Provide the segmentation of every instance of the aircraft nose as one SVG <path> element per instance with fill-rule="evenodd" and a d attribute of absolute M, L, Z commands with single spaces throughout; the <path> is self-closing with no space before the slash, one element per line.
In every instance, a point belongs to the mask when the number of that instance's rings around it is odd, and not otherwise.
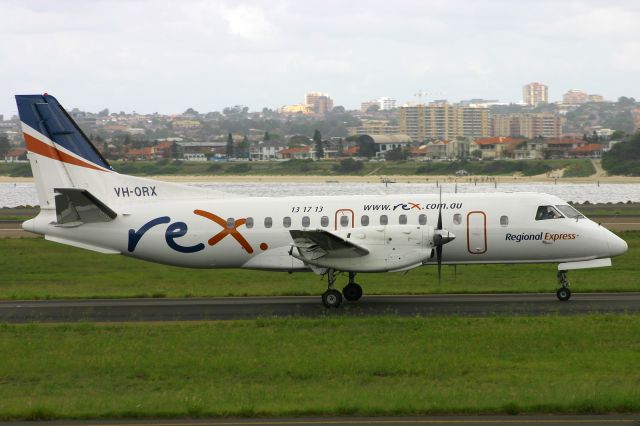
<path fill-rule="evenodd" d="M 605 230 L 605 240 L 609 248 L 609 255 L 613 257 L 614 256 L 618 256 L 623 254 L 627 252 L 628 248 L 627 242 L 610 231 Z"/>

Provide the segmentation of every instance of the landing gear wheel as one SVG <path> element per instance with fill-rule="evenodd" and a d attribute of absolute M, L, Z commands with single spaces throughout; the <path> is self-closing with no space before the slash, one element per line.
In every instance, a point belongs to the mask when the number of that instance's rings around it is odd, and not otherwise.
<path fill-rule="evenodd" d="M 323 293 L 322 298 L 323 305 L 327 308 L 335 308 L 339 307 L 342 302 L 342 294 L 337 290 L 333 289 L 329 289 Z"/>
<path fill-rule="evenodd" d="M 343 288 L 342 293 L 347 301 L 353 302 L 358 301 L 362 297 L 363 293 L 362 287 L 356 283 L 350 283 Z"/>
<path fill-rule="evenodd" d="M 568 287 L 565 287 L 558 289 L 556 294 L 558 299 L 561 301 L 567 301 L 570 299 L 571 295 L 571 291 Z"/>

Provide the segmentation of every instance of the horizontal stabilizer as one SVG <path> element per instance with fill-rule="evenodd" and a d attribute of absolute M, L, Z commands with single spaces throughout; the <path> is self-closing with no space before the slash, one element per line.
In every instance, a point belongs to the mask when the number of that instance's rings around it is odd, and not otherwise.
<path fill-rule="evenodd" d="M 60 225 L 74 226 L 85 223 L 108 222 L 116 218 L 117 214 L 88 191 L 83 189 L 71 188 L 55 188 L 55 199 L 57 222 Z"/>

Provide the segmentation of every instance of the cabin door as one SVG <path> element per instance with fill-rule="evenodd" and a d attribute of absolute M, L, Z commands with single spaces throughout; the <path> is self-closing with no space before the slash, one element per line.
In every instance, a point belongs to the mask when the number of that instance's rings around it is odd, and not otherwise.
<path fill-rule="evenodd" d="M 467 214 L 467 248 L 469 253 L 474 254 L 482 254 L 487 252 L 487 232 L 486 228 L 487 222 L 486 214 L 481 211 L 472 211 Z"/>

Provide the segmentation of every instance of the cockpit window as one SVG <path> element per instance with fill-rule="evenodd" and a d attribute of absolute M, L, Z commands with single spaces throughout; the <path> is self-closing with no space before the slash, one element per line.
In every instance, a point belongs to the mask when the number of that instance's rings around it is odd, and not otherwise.
<path fill-rule="evenodd" d="M 557 205 L 555 206 L 565 217 L 573 219 L 583 218 L 586 217 L 577 210 L 571 206 L 569 205 Z"/>
<path fill-rule="evenodd" d="M 537 210 L 536 216 L 536 220 L 558 219 L 563 217 L 554 206 L 539 206 Z"/>

